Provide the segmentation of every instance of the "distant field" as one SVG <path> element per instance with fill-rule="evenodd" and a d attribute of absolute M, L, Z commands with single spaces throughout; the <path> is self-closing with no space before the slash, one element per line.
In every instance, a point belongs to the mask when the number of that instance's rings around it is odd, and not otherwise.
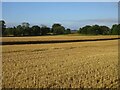
<path fill-rule="evenodd" d="M 108 41 L 86 42 L 65 43 L 49 44 L 44 44 L 14 45 L 8 45 L 2 46 L 3 52 L 2 50 L 2 54 L 3 59 L 2 62 L 3 68 L 2 66 L 3 72 L 3 82 L 2 86 L 8 88 L 20 87 L 33 88 L 64 88 L 117 88 L 118 86 L 118 41 L 116 40 L 112 40 Z M 93 36 L 87 37 L 81 36 L 71 37 L 67 36 L 63 37 L 59 36 L 55 37 L 53 36 L 46 37 L 42 36 L 44 37 L 36 37 L 30 38 L 32 37 L 16 38 L 3 38 L 3 41 L 11 41 L 32 40 L 41 40 L 68 39 L 77 39 L 96 38 L 100 38 L 102 37 L 100 36 Z M 101 38 L 109 37 L 105 36 Z M 115 36 L 110 36 L 113 37 L 117 37 Z"/>
<path fill-rule="evenodd" d="M 102 36 L 103 35 L 97 36 L 79 36 L 65 35 L 61 35 L 59 36 L 38 36 L 24 37 L 4 37 L 2 38 L 2 42 L 18 42 L 31 41 L 48 41 L 61 40 L 80 40 L 93 39 L 98 39 L 111 38 L 118 38 L 118 36 L 116 35 L 108 35 L 104 36 L 106 35 Z"/>

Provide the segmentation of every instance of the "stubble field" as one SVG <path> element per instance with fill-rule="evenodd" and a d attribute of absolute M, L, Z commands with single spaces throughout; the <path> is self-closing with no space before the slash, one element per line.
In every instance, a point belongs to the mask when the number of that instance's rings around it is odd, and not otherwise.
<path fill-rule="evenodd" d="M 2 38 L 2 42 L 21 42 L 36 41 L 57 41 L 55 40 L 59 41 L 63 40 L 61 41 L 70 40 L 83 40 L 90 39 L 91 40 L 98 39 L 113 38 L 118 38 L 118 35 L 106 35 L 102 36 L 104 35 L 89 36 L 82 36 L 78 35 L 80 36 L 76 35 L 77 36 L 71 35 L 60 35 L 56 36 L 35 36 L 21 37 L 4 37 Z"/>
<path fill-rule="evenodd" d="M 24 88 L 22 87 L 29 88 L 117 88 L 118 86 L 118 40 L 111 40 L 107 41 L 103 41 L 83 42 L 66 43 L 48 44 L 44 44 L 14 45 L 8 45 L 2 46 L 2 55 L 3 59 L 2 60 L 2 64 L 3 82 L 2 87 L 11 88 L 17 87 L 20 88 Z"/>

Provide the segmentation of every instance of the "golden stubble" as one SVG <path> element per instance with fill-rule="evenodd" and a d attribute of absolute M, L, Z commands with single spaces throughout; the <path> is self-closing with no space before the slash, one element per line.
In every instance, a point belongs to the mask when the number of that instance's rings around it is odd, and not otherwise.
<path fill-rule="evenodd" d="M 2 86 L 8 88 L 12 88 L 16 87 L 20 88 L 24 87 L 29 88 L 77 88 L 117 88 L 118 86 L 118 70 L 117 72 L 118 64 L 118 41 L 116 40 L 112 40 L 108 41 L 102 41 L 86 42 L 66 43 L 48 44 L 44 44 L 14 45 L 8 45 L 2 46 L 3 52 L 2 50 L 3 57 L 2 64 L 3 72 L 2 70 L 3 76 L 3 82 Z"/>

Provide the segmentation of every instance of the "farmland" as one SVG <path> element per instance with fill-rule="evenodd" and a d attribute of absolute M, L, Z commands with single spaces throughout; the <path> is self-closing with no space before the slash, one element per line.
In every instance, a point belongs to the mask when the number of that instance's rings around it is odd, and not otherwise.
<path fill-rule="evenodd" d="M 89 36 L 83 36 L 75 35 L 77 36 L 71 35 L 60 35 L 56 36 L 36 36 L 30 37 L 32 36 L 28 37 L 4 37 L 2 38 L 2 42 L 19 42 L 32 41 L 49 41 L 62 40 L 80 40 L 93 39 L 99 39 L 112 38 L 118 38 L 118 35 L 106 35 L 102 36 L 104 35 Z"/>
<path fill-rule="evenodd" d="M 3 82 L 2 86 L 8 88 L 12 88 L 16 87 L 21 88 L 25 87 L 28 88 L 117 88 L 118 86 L 118 40 L 110 40 L 109 41 L 105 41 L 83 42 L 65 43 L 43 44 L 36 44 L 14 45 L 8 45 L 2 46 L 2 62 Z M 19 38 L 7 37 L 3 38 L 3 42 L 8 40 L 8 41 L 12 42 L 16 41 L 39 40 L 61 40 L 61 39 L 65 40 L 72 39 L 76 39 L 81 38 L 79 39 L 94 38 L 101 38 L 101 37 L 102 36 L 87 36 L 89 37 L 81 36 L 59 36 L 55 37 L 51 36 L 47 37 L 43 36 L 44 37 L 33 37 L 35 38 L 27 37 L 23 38 L 25 39 L 18 37 Z M 109 36 L 103 36 L 102 38 L 104 38 L 109 37 Z M 111 36 L 112 37 L 118 37 L 116 36 Z"/>

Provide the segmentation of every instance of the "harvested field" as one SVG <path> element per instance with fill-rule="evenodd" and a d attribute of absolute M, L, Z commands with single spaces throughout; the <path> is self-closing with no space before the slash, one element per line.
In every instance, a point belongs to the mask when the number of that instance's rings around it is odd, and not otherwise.
<path fill-rule="evenodd" d="M 2 66 L 3 72 L 3 82 L 2 86 L 8 88 L 12 88 L 16 87 L 20 88 L 24 87 L 29 88 L 54 88 L 58 87 L 63 88 L 117 88 L 118 86 L 118 41 L 116 40 L 109 40 L 111 41 L 106 41 L 86 42 L 65 43 L 49 44 L 34 44 L 36 45 L 31 44 L 27 45 L 10 45 L 2 46 L 3 52 L 2 50 L 3 58 L 2 62 L 3 68 Z M 9 41 L 16 41 L 21 39 L 9 39 Z M 24 39 L 21 40 L 32 40 L 28 38 Z M 4 41 L 8 40 L 5 38 L 3 38 L 3 42 Z M 35 40 L 43 40 L 39 38 Z M 49 39 L 48 37 L 46 40 Z"/>
<path fill-rule="evenodd" d="M 113 35 L 109 36 L 111 35 L 107 36 L 87 36 L 89 37 L 83 36 L 72 36 L 66 35 L 68 36 L 44 36 L 30 37 L 4 37 L 2 43 L 2 45 L 13 45 L 28 44 L 44 44 L 57 43 L 61 43 L 76 42 L 82 42 L 95 41 L 99 41 L 112 40 L 116 40 L 120 39 L 117 35 Z"/>
<path fill-rule="evenodd" d="M 111 35 L 101 36 L 103 35 L 99 36 L 98 35 L 96 36 L 86 36 L 88 37 L 84 36 L 70 36 L 66 35 L 64 36 L 38 36 L 34 37 L 36 36 L 30 37 L 4 37 L 2 38 L 2 42 L 18 42 L 31 41 L 54 41 L 59 40 L 57 41 L 62 40 L 80 40 L 93 39 L 99 39 L 112 38 L 118 38 L 118 36 L 116 35 Z"/>

